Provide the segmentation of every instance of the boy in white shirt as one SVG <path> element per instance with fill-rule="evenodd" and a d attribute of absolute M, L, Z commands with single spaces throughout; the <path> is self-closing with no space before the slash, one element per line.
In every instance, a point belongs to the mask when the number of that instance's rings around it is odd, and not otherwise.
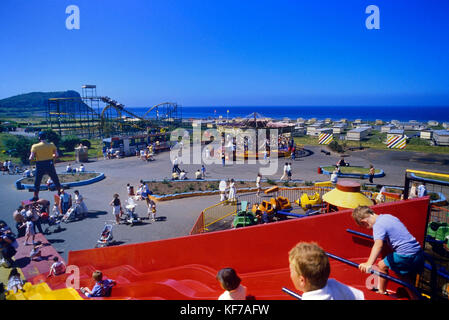
<path fill-rule="evenodd" d="M 364 300 L 364 295 L 362 291 L 343 284 L 333 279 L 328 279 L 330 272 L 330 266 L 328 257 L 322 248 L 315 243 L 310 243 L 300 242 L 289 251 L 290 273 L 291 279 L 296 289 L 303 292 L 302 300 Z"/>

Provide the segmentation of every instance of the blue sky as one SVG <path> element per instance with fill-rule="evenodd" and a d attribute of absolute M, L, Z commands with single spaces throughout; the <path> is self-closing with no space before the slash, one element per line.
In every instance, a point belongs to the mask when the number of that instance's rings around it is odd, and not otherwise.
<path fill-rule="evenodd" d="M 305 1 L 225 0 L 131 0 L 127 1 L 73 0 L 1 0 L 0 8 L 0 98 L 33 91 L 81 90 L 82 84 L 97 84 L 98 94 L 110 96 L 130 107 L 148 106 L 165 101 L 175 101 L 184 106 L 297 105 L 449 105 L 449 1 L 439 0 Z M 80 8 L 80 30 L 69 30 L 65 28 L 66 7 L 73 4 Z M 372 3 L 380 8 L 380 30 L 367 30 L 365 8 Z"/>

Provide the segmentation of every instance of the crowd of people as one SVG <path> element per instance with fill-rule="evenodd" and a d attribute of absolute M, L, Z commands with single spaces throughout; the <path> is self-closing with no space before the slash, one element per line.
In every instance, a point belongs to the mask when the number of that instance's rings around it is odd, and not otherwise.
<path fill-rule="evenodd" d="M 156 221 L 156 204 L 154 200 L 150 197 L 153 193 L 149 188 L 148 184 L 141 180 L 140 179 L 139 186 L 135 192 L 134 188 L 135 187 L 128 183 L 126 186 L 128 198 L 127 202 L 129 206 L 135 207 L 135 202 L 140 200 L 145 201 L 147 209 L 147 218 L 152 222 Z M 124 209 L 119 194 L 115 193 L 112 199 L 109 204 L 112 208 L 112 213 L 115 219 L 115 224 L 121 224 L 124 216 L 127 210 L 132 211 L 133 215 L 135 215 L 134 211 L 130 209 Z"/>

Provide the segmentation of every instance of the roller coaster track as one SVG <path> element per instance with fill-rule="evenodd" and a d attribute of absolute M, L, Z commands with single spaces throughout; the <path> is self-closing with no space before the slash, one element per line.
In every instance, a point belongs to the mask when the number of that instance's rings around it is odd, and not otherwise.
<path fill-rule="evenodd" d="M 161 103 L 149 108 L 143 116 L 144 117 L 146 117 L 152 110 L 156 109 L 158 112 L 158 108 L 163 105 L 176 105 L 176 103 L 170 102 L 165 102 Z"/>
<path fill-rule="evenodd" d="M 108 97 L 99 97 L 101 101 L 107 104 L 107 106 L 102 110 L 101 114 L 101 118 L 103 119 L 105 113 L 108 109 L 113 108 L 118 112 L 120 118 L 122 113 L 125 113 L 133 117 L 143 121 L 146 120 L 141 117 L 124 108 L 124 105 L 119 103 L 116 101 Z"/>

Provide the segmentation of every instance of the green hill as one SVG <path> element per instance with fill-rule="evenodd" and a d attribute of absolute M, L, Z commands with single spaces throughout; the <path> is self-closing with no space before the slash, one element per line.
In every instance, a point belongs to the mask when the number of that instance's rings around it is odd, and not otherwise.
<path fill-rule="evenodd" d="M 28 117 L 35 116 L 39 117 L 45 116 L 48 107 L 47 102 L 49 98 L 80 98 L 80 95 L 77 91 L 69 90 L 68 91 L 54 92 L 33 92 L 14 96 L 0 100 L 0 117 Z M 67 101 L 67 110 L 82 108 L 89 108 L 81 100 Z"/>

